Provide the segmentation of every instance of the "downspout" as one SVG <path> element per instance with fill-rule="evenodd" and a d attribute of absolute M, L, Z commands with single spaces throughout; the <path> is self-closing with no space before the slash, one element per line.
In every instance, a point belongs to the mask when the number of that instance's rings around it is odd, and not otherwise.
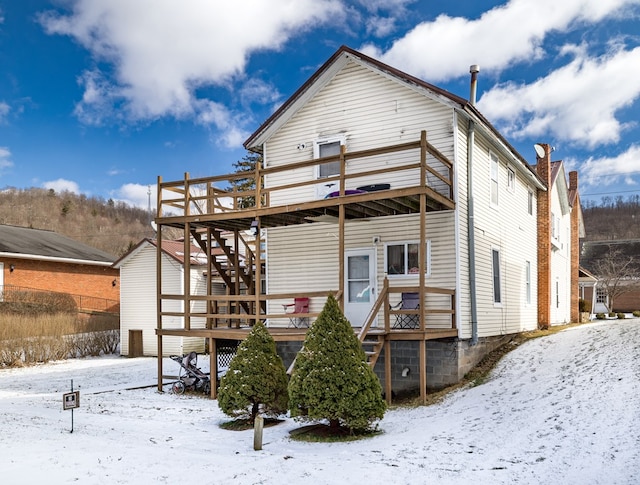
<path fill-rule="evenodd" d="M 467 150 L 467 222 L 468 244 L 469 276 L 469 288 L 470 292 L 472 337 L 470 345 L 475 346 L 478 342 L 478 329 L 477 308 L 476 285 L 475 243 L 474 204 L 472 166 L 473 168 L 473 153 L 475 142 L 475 124 L 473 120 L 469 118 L 468 127 Z M 477 75 L 479 71 L 479 65 L 470 65 L 471 80 L 470 87 L 470 104 L 475 107 L 477 86 Z"/>

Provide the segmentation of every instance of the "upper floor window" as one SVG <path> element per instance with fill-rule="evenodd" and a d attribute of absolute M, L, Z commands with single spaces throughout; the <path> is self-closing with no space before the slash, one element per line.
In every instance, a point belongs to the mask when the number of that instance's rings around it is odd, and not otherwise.
<path fill-rule="evenodd" d="M 552 211 L 551 215 L 552 235 L 553 239 L 558 240 L 560 239 L 560 220 Z"/>
<path fill-rule="evenodd" d="M 516 178 L 514 170 L 508 167 L 507 172 L 507 187 L 510 192 L 514 192 L 515 190 L 515 182 Z"/>
<path fill-rule="evenodd" d="M 415 242 L 406 242 L 402 243 L 390 243 L 385 245 L 385 267 L 386 271 L 389 276 L 399 276 L 419 274 L 419 243 Z M 430 263 L 431 241 L 427 239 L 426 256 L 426 269 L 425 274 L 430 275 Z"/>
<path fill-rule="evenodd" d="M 491 205 L 497 206 L 498 204 L 499 175 L 499 161 L 497 157 L 494 153 L 490 153 L 490 197 Z"/>
<path fill-rule="evenodd" d="M 341 145 L 344 144 L 344 138 L 326 138 L 328 139 L 317 140 L 314 145 L 314 158 L 322 158 L 336 155 L 340 155 Z M 341 174 L 340 173 L 340 162 L 339 160 L 322 164 L 317 166 L 317 178 L 325 178 Z"/>

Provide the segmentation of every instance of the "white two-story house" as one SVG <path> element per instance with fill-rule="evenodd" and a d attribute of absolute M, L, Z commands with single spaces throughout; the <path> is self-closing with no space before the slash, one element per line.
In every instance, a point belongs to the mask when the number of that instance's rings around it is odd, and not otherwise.
<path fill-rule="evenodd" d="M 160 182 L 158 224 L 183 228 L 207 246 L 216 228 L 241 232 L 253 228 L 263 236 L 265 264 L 254 264 L 256 282 L 264 278 L 263 291 L 226 297 L 242 301 L 245 310 L 234 329 L 217 327 L 215 314 L 204 315 L 211 323 L 199 335 L 212 340 L 242 337 L 240 331 L 258 319 L 265 321 L 284 353 L 298 349 L 306 330 L 297 328 L 296 321 L 313 322 L 329 293 L 336 295 L 346 315 L 362 341 L 375 341 L 369 354 L 387 395 L 417 387 L 423 397 L 427 388 L 439 388 L 456 382 L 487 353 L 514 333 L 535 329 L 539 325 L 538 196 L 549 192 L 547 183 L 474 106 L 476 70 L 472 71 L 471 100 L 462 98 L 343 46 L 317 72 L 247 139 L 245 148 L 262 154 L 263 161 L 253 173 L 256 189 L 250 193 L 220 189 L 228 179 L 218 178 Z M 568 312 L 571 292 L 563 277 L 569 266 L 558 266 L 557 278 L 562 281 L 555 313 Z M 309 299 L 308 313 L 291 315 L 285 306 L 295 298 Z M 572 210 L 553 201 L 550 209 L 559 216 Z M 226 207 L 216 201 L 224 197 L 238 201 Z M 174 334 L 159 326 L 158 337 Z M 160 302 L 174 296 L 158 294 Z M 206 203 L 207 211 L 192 211 Z"/>

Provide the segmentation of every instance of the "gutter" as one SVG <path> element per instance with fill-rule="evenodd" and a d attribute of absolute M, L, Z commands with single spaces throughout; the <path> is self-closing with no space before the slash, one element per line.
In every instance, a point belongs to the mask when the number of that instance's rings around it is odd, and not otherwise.
<path fill-rule="evenodd" d="M 470 345 L 475 346 L 478 342 L 477 300 L 476 281 L 475 250 L 475 235 L 473 181 L 472 171 L 473 163 L 473 154 L 475 142 L 475 122 L 470 118 L 468 124 L 467 147 L 467 223 L 468 245 L 469 275 L 469 286 L 470 292 L 472 337 Z M 470 93 L 470 103 L 475 106 L 477 80 L 477 75 L 480 69 L 476 64 L 470 67 L 471 80 Z"/>
<path fill-rule="evenodd" d="M 30 255 L 7 252 L 0 252 L 0 258 L 8 258 L 30 260 L 34 260 L 65 263 L 110 267 L 113 265 L 113 262 L 94 261 L 69 258 L 54 257 L 37 255 Z"/>

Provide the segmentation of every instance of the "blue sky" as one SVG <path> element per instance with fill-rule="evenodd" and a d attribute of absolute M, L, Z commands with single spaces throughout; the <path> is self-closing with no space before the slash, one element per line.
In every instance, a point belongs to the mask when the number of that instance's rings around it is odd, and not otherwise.
<path fill-rule="evenodd" d="M 233 164 L 246 154 L 241 143 L 343 43 L 465 98 L 469 93 L 469 65 L 479 63 L 478 108 L 532 164 L 536 162 L 532 143 L 548 143 L 555 147 L 554 158 L 579 171 L 582 200 L 640 194 L 640 0 L 430 0 L 238 0 L 231 2 L 197 0 L 0 0 L 0 187 L 43 187 L 120 200 L 146 208 L 149 184 L 154 192 L 158 176 L 177 181 L 188 171 L 193 178 L 233 172 Z"/>

